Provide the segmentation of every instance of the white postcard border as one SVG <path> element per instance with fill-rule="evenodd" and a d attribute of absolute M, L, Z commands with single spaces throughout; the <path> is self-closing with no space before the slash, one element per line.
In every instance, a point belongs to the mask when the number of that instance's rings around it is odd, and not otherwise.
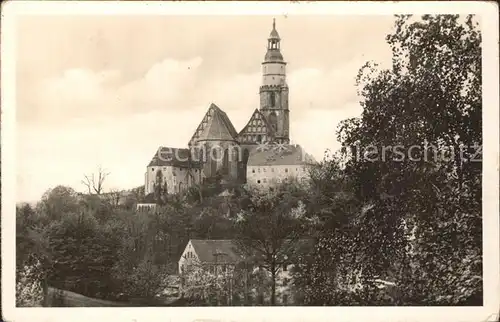
<path fill-rule="evenodd" d="M 219 3 L 193 2 L 57 2 L 14 2 L 2 3 L 2 68 L 1 72 L 2 126 L 2 315 L 8 321 L 86 321 L 90 320 L 135 321 L 273 321 L 357 321 L 369 319 L 373 321 L 486 321 L 500 311 L 499 228 L 499 108 L 498 5 L 493 2 L 393 2 L 388 3 L 372 2 L 306 2 L 302 3 L 264 2 L 223 2 Z M 482 307 L 260 307 L 152 308 L 15 308 L 15 252 L 16 130 L 15 95 L 16 86 L 15 67 L 16 17 L 22 14 L 44 15 L 48 14 L 125 15 L 205 15 L 209 14 L 300 15 L 326 14 L 337 15 L 391 15 L 398 13 L 424 14 L 429 13 L 474 13 L 481 16 L 483 47 L 483 135 L 484 142 L 483 175 L 483 204 L 484 302 Z"/>

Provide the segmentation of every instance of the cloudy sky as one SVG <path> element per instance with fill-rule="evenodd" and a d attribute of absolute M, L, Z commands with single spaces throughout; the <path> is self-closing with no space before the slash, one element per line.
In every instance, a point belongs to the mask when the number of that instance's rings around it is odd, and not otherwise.
<path fill-rule="evenodd" d="M 38 200 L 44 191 L 59 184 L 71 186 L 78 191 L 84 190 L 81 180 L 84 174 L 94 172 L 99 165 L 111 172 L 105 188 L 127 189 L 143 184 L 145 168 L 159 146 L 186 147 L 188 141 L 212 101 L 226 112 L 238 130 L 244 126 L 254 109 L 258 107 L 261 63 L 266 52 L 266 39 L 272 27 L 272 16 L 25 16 L 18 20 L 17 49 L 17 127 L 18 201 Z M 368 59 L 387 65 L 390 61 L 390 50 L 384 38 L 392 29 L 394 18 L 390 16 L 289 16 L 276 17 L 277 28 L 282 40 L 282 52 L 288 64 L 288 82 L 290 89 L 291 138 L 320 160 L 325 149 L 339 148 L 334 135 L 337 125 L 342 119 L 359 115 L 360 109 L 354 84 L 357 71 Z"/>

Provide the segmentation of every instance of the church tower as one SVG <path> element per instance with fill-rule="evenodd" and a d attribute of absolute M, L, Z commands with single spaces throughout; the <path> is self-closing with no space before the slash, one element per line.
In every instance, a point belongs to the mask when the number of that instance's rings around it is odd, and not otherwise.
<path fill-rule="evenodd" d="M 276 28 L 275 20 L 273 18 L 273 28 L 268 39 L 267 51 L 262 67 L 262 71 L 263 75 L 262 84 L 260 88 L 260 111 L 266 118 L 268 122 L 273 129 L 274 133 L 274 142 L 289 144 L 289 119 L 288 96 L 288 86 L 286 82 L 286 64 L 280 51 L 280 38 Z"/>

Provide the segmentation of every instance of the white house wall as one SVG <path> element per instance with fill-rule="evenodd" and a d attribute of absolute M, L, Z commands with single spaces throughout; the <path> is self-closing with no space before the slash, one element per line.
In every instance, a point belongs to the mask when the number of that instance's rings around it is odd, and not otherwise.
<path fill-rule="evenodd" d="M 191 240 L 186 246 L 179 260 L 178 264 L 178 268 L 179 274 L 182 274 L 182 267 L 186 267 L 186 265 L 192 264 L 195 260 L 197 263 L 199 258 L 193 246 L 192 245 Z M 194 257 L 192 258 L 187 257 L 188 252 L 193 252 Z"/>
<path fill-rule="evenodd" d="M 274 165 L 270 166 L 247 166 L 247 183 L 254 186 L 259 187 L 268 187 L 281 182 L 289 178 L 296 178 L 300 180 L 304 179 L 308 177 L 308 172 L 306 166 L 300 165 Z"/>

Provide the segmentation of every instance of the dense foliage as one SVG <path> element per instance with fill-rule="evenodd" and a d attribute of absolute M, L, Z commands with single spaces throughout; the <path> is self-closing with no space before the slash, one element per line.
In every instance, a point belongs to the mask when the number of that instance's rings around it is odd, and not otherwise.
<path fill-rule="evenodd" d="M 387 40 L 393 51 L 393 68 L 388 70 L 378 70 L 370 63 L 360 70 L 358 83 L 363 111 L 361 117 L 344 121 L 339 128 L 339 139 L 344 145 L 343 162 L 345 166 L 341 171 L 332 166 L 338 162 L 334 160 L 324 163 L 321 169 L 324 178 L 331 178 L 331 187 L 325 184 L 319 192 L 320 200 L 331 199 L 321 211 L 327 213 L 322 235 L 311 265 L 303 264 L 302 283 L 306 285 L 309 304 L 372 304 L 421 305 L 478 305 L 482 304 L 481 163 L 481 37 L 473 18 L 447 15 L 427 16 L 417 19 L 410 16 L 397 17 L 394 34 L 388 35 Z M 397 285 L 397 294 L 389 287 L 381 293 L 377 283 L 378 279 L 390 280 Z M 338 284 L 363 285 L 362 289 L 347 292 L 355 297 L 350 299 Z"/>
<path fill-rule="evenodd" d="M 34 208 L 28 204 L 18 207 L 16 219 L 17 235 L 17 255 L 18 279 L 22 279 L 25 274 L 32 276 L 35 269 L 38 273 L 38 282 L 92 297 L 108 299 L 116 299 L 125 296 L 133 298 L 154 298 L 168 286 L 168 275 L 177 273 L 177 262 L 189 238 L 218 238 L 231 237 L 231 220 L 226 216 L 219 216 L 221 210 L 228 209 L 230 200 L 215 196 L 208 198 L 202 203 L 188 203 L 181 197 L 170 196 L 173 201 L 150 212 L 142 212 L 131 209 L 128 203 L 117 205 L 111 204 L 108 199 L 92 195 L 78 195 L 71 188 L 59 186 L 48 191 Z M 40 262 L 37 266 L 33 266 L 33 258 Z"/>
<path fill-rule="evenodd" d="M 472 17 L 441 15 L 420 17 L 400 16 L 387 40 L 393 51 L 392 69 L 382 70 L 370 63 L 361 68 L 357 81 L 363 112 L 360 117 L 343 121 L 338 130 L 338 137 L 343 146 L 342 154 L 325 155 L 324 160 L 310 169 L 310 183 L 290 182 L 265 192 L 234 186 L 195 186 L 184 195 L 170 196 L 162 186 L 156 187 L 154 195 L 159 207 L 149 212 L 136 212 L 133 204 L 145 197 L 139 189 L 122 204 L 96 195 L 79 195 L 67 187 L 57 187 L 48 191 L 34 208 L 27 205 L 18 208 L 16 220 L 17 236 L 17 288 L 19 305 L 38 305 L 41 293 L 50 285 L 94 297 L 115 298 L 122 294 L 132 297 L 154 298 L 172 283 L 169 275 L 176 274 L 178 260 L 189 239 L 235 239 L 272 278 L 266 281 L 254 278 L 275 305 L 277 269 L 280 265 L 291 260 L 282 250 L 295 247 L 293 242 L 306 238 L 313 241 L 313 248 L 294 257 L 293 281 L 296 299 L 303 305 L 482 305 L 481 156 L 481 36 Z M 209 275 L 195 271 L 187 277 L 186 296 L 203 304 L 224 305 L 239 303 L 233 296 L 244 297 L 247 304 L 249 284 L 239 275 Z M 223 188 L 229 192 L 219 196 Z"/>

